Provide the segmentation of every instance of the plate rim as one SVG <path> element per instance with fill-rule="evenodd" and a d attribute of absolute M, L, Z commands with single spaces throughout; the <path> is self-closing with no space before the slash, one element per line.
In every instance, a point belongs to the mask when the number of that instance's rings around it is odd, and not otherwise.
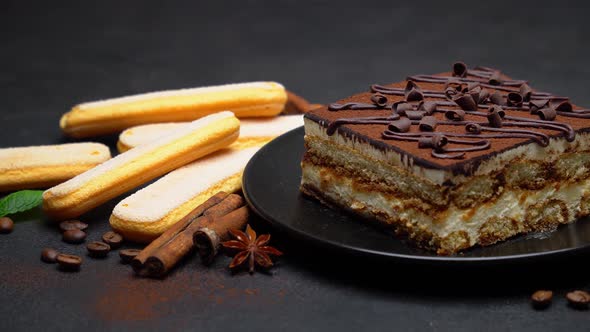
<path fill-rule="evenodd" d="M 521 263 L 524 261 L 552 259 L 565 254 L 576 255 L 582 252 L 590 250 L 590 243 L 578 247 L 562 248 L 546 251 L 510 255 L 474 257 L 470 256 L 426 256 L 403 254 L 369 249 L 345 244 L 332 240 L 318 237 L 312 234 L 300 230 L 265 213 L 260 207 L 255 204 L 256 200 L 252 198 L 249 189 L 251 180 L 248 175 L 254 168 L 254 164 L 260 159 L 262 154 L 289 137 L 294 136 L 304 135 L 304 126 L 300 126 L 285 133 L 277 137 L 257 151 L 249 161 L 244 169 L 242 179 L 242 191 L 245 199 L 253 212 L 265 220 L 272 226 L 290 235 L 294 235 L 299 238 L 310 241 L 317 245 L 329 247 L 336 250 L 342 250 L 346 251 L 350 254 L 363 255 L 379 258 L 393 259 L 406 262 L 419 263 L 432 263 L 439 264 L 443 263 L 462 264 L 484 264 L 507 263 Z M 345 212 L 337 211 L 341 213 Z"/>

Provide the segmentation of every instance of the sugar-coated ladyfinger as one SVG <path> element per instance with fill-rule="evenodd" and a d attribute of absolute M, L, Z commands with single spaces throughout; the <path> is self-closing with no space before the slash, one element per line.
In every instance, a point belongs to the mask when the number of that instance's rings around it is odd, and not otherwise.
<path fill-rule="evenodd" d="M 244 167 L 259 147 L 253 147 L 244 149 L 224 149 L 181 168 L 171 172 L 157 181 L 123 200 L 115 207 L 110 218 L 111 227 L 128 239 L 139 242 L 149 242 L 161 234 L 209 198 L 218 192 L 223 191 L 229 193 L 238 191 L 241 187 L 241 177 Z"/>
<path fill-rule="evenodd" d="M 230 112 L 226 111 L 210 115 L 190 123 L 149 143 L 119 155 L 112 159 L 55 187 L 48 189 L 43 196 L 43 206 L 45 211 L 49 216 L 59 219 L 76 217 L 123 193 L 128 191 L 148 181 L 215 151 L 228 146 L 237 139 L 239 132 L 239 120 Z"/>
<path fill-rule="evenodd" d="M 31 189 L 48 188 L 70 179 L 111 158 L 109 148 L 103 144 L 95 143 L 73 143 L 69 144 L 7 148 L 0 149 L 0 192 L 4 192 L 25 189 Z"/>
<path fill-rule="evenodd" d="M 225 110 L 231 110 L 238 118 L 249 117 L 264 117 L 275 116 L 283 110 L 287 99 L 286 91 L 281 84 L 273 82 L 253 82 L 216 86 L 155 92 L 111 99 L 80 104 L 61 117 L 60 126 L 65 134 L 74 137 L 86 137 L 117 132 L 137 125 L 150 123 L 191 121 L 213 113 Z"/>
<path fill-rule="evenodd" d="M 237 140 L 231 147 L 236 148 L 244 148 L 263 144 L 276 137 L 288 131 L 303 125 L 303 120 L 302 115 L 289 115 L 270 118 L 244 119 L 240 121 L 240 135 Z M 151 124 L 138 126 L 127 129 L 120 134 L 117 145 L 119 152 L 124 152 L 132 148 L 148 143 L 153 140 L 186 124 L 187 123 L 161 123 L 159 124 Z"/>

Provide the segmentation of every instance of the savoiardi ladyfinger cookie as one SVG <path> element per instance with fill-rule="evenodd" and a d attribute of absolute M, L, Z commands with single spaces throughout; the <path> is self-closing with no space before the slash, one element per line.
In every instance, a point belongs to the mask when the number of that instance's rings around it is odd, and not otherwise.
<path fill-rule="evenodd" d="M 157 181 L 121 201 L 114 209 L 110 218 L 111 227 L 128 239 L 139 242 L 149 242 L 164 232 L 213 195 L 221 191 L 229 193 L 241 190 L 242 174 L 244 168 L 252 156 L 258 151 L 259 147 L 251 147 L 243 149 L 228 148 L 217 152 L 174 171 L 168 174 Z"/>
<path fill-rule="evenodd" d="M 303 125 L 303 115 L 288 115 L 268 118 L 244 119 L 240 121 L 240 134 L 237 140 L 232 144 L 232 148 L 244 148 L 263 144 L 276 137 L 290 130 L 294 129 Z M 126 130 L 121 133 L 117 145 L 119 151 L 124 152 L 130 149 L 150 142 L 159 137 L 175 130 L 187 124 L 185 123 L 160 123 L 156 124 L 150 124 L 133 127 Z"/>
<path fill-rule="evenodd" d="M 76 217 L 148 181 L 189 163 L 201 157 L 228 146 L 237 139 L 239 132 L 239 121 L 232 112 L 225 111 L 210 115 L 190 123 L 147 144 L 119 155 L 112 159 L 96 167 L 44 192 L 43 199 L 43 206 L 46 214 L 56 219 L 71 218 Z"/>
<path fill-rule="evenodd" d="M 154 92 L 85 103 L 77 105 L 69 112 L 63 115 L 60 121 L 60 127 L 66 135 L 79 138 L 118 132 L 133 126 L 150 123 L 191 121 L 210 114 L 226 110 L 232 111 L 238 118 L 251 117 L 271 117 L 280 113 L 283 109 L 287 100 L 287 93 L 281 84 L 273 82 L 252 82 L 215 86 Z"/>
<path fill-rule="evenodd" d="M 44 189 L 59 184 L 80 174 L 111 158 L 109 147 L 99 143 L 72 143 L 68 144 L 6 148 L 0 149 L 0 192 L 4 192 L 25 189 Z"/>

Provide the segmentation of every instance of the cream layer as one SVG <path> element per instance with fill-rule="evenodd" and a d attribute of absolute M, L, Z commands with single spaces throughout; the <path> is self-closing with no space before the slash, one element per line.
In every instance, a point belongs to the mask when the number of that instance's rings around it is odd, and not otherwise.
<path fill-rule="evenodd" d="M 370 217 L 386 215 L 401 222 L 410 224 L 444 238 L 457 231 L 465 231 L 469 236 L 469 247 L 478 244 L 480 237 L 480 229 L 485 222 L 493 218 L 511 220 L 520 223 L 525 223 L 526 212 L 537 204 L 554 200 L 564 202 L 567 208 L 568 218 L 565 222 L 572 222 L 580 214 L 582 198 L 590 195 L 590 178 L 578 182 L 559 185 L 549 185 L 540 190 L 505 190 L 496 200 L 468 209 L 461 209 L 451 205 L 446 210 L 436 214 L 436 216 L 428 215 L 415 208 L 416 203 L 415 199 L 402 199 L 377 191 L 363 191 L 359 182 L 352 178 L 339 176 L 332 169 L 302 162 L 302 185 L 309 185 L 316 189 L 328 198 L 342 206 L 348 206 L 357 213 Z"/>

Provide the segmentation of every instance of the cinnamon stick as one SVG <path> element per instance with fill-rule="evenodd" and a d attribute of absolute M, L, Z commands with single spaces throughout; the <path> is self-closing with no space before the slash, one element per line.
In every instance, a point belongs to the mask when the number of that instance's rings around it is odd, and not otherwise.
<path fill-rule="evenodd" d="M 323 105 L 317 104 L 310 104 L 307 100 L 300 96 L 290 91 L 287 91 L 287 101 L 281 114 L 289 115 L 296 114 L 303 114 L 308 112 L 311 110 L 321 107 Z"/>
<path fill-rule="evenodd" d="M 176 265 L 182 258 L 186 256 L 193 250 L 194 246 L 193 237 L 194 233 L 206 225 L 214 225 L 219 220 L 223 219 L 226 215 L 231 214 L 245 204 L 244 200 L 238 195 L 230 194 L 218 203 L 203 211 L 202 215 L 192 220 L 184 227 L 173 234 L 166 234 L 167 241 L 160 241 L 162 245 L 150 251 L 149 254 L 140 268 L 136 270 L 140 276 L 158 277 L 162 277 Z"/>
<path fill-rule="evenodd" d="M 141 268 L 137 271 L 140 276 L 161 277 L 168 273 L 181 259 L 190 254 L 194 247 L 193 239 L 193 235 L 199 228 L 199 223 L 211 222 L 212 216 L 202 216 L 193 220 L 185 229 L 178 233 L 161 247 L 156 250 L 148 256 Z"/>
<path fill-rule="evenodd" d="M 166 250 L 157 250 L 152 256 L 148 257 L 144 265 L 144 268 L 141 270 L 140 275 L 154 277 L 162 277 L 169 271 L 184 257 L 191 252 L 194 246 L 193 245 L 192 235 L 184 231 L 175 236 L 166 246 Z"/>
<path fill-rule="evenodd" d="M 218 252 L 221 245 L 221 242 L 229 240 L 230 236 L 229 231 L 233 229 L 243 229 L 248 220 L 249 212 L 247 205 L 242 207 L 227 214 L 213 221 L 211 220 L 202 220 L 200 229 L 194 233 L 193 242 L 198 249 L 199 255 L 203 264 L 207 265 L 211 263 Z"/>
<path fill-rule="evenodd" d="M 190 224 L 196 218 L 203 214 L 208 209 L 220 203 L 224 199 L 230 195 L 224 192 L 219 192 L 211 197 L 193 210 L 190 213 L 153 241 L 146 247 L 132 260 L 131 264 L 134 270 L 138 273 L 143 267 L 143 265 L 149 256 L 153 254 L 156 250 L 164 245 Z"/>
<path fill-rule="evenodd" d="M 222 204 L 218 204 L 209 208 L 203 212 L 204 216 L 210 215 L 211 216 L 221 216 L 225 215 L 234 210 L 244 205 L 245 205 L 245 200 L 239 195 L 235 194 L 231 194 L 224 198 Z"/>

